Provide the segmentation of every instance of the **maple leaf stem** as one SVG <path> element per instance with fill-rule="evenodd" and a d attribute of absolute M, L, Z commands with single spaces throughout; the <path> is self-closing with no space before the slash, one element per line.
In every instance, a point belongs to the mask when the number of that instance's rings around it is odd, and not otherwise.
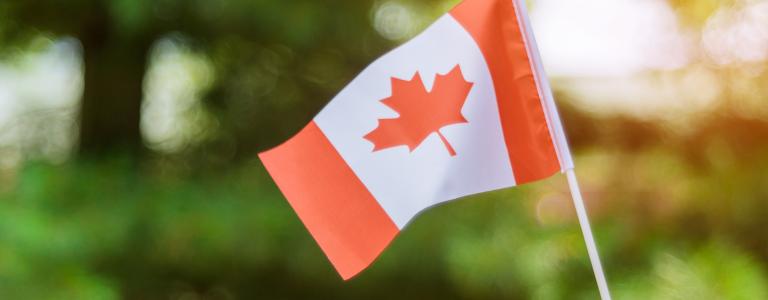
<path fill-rule="evenodd" d="M 441 140 L 447 149 L 451 157 L 452 156 L 456 156 L 456 152 L 447 140 L 442 134 L 440 131 L 436 131 Z"/>

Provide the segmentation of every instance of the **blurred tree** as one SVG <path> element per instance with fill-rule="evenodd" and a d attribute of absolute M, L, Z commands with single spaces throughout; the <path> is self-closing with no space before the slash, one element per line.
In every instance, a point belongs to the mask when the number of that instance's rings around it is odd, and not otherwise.
<path fill-rule="evenodd" d="M 68 35 L 78 38 L 82 45 L 84 68 L 84 86 L 80 125 L 80 149 L 83 154 L 97 154 L 118 149 L 132 153 L 138 153 L 141 148 L 141 138 L 139 128 L 142 92 L 142 82 L 147 50 L 153 41 L 151 32 L 141 26 L 126 26 L 124 19 L 125 15 L 118 13 L 114 6 L 118 1 L 111 2 L 82 0 L 78 1 L 14 1 L 6 3 L 7 8 L 6 12 L 15 25 L 10 35 L 18 41 L 33 36 L 42 34 L 55 35 Z"/>
<path fill-rule="evenodd" d="M 248 153 L 274 143 L 295 131 L 347 80 L 368 61 L 383 50 L 388 43 L 375 34 L 368 18 L 373 1 L 256 1 L 234 0 L 225 1 L 137 0 L 49 0 L 27 1 L 13 0 L 2 3 L 5 39 L 18 42 L 33 36 L 73 36 L 82 44 L 84 68 L 84 87 L 81 110 L 79 151 L 81 156 L 97 156 L 117 151 L 137 155 L 143 150 L 140 126 L 144 79 L 151 47 L 158 40 L 171 34 L 184 37 L 192 47 L 211 56 L 215 65 L 216 80 L 205 100 L 211 110 L 220 117 L 222 135 L 218 141 L 228 145 L 235 144 L 235 154 Z"/>

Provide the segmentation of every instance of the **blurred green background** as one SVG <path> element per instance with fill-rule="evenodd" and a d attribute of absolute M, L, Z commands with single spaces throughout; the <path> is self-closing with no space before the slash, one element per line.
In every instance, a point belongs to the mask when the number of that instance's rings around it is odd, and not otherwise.
<path fill-rule="evenodd" d="M 419 32 L 458 1 L 354 0 L 110 0 L 4 0 L 0 2 L 0 299 L 597 299 L 596 287 L 563 175 L 518 188 L 482 194 L 431 209 L 411 223 L 372 267 L 347 283 L 340 279 L 263 169 L 255 154 L 284 141 L 309 121 L 325 103 L 371 61 Z M 768 21 L 768 0 L 538 0 L 529 2 L 534 26 L 573 150 L 603 261 L 615 299 L 768 299 Z"/>

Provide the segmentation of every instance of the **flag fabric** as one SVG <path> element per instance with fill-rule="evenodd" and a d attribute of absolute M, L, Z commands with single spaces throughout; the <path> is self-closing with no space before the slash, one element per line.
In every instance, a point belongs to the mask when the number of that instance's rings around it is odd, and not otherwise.
<path fill-rule="evenodd" d="M 347 280 L 370 265 L 398 233 L 421 211 L 436 204 L 469 195 L 513 186 L 545 178 L 573 166 L 559 119 L 529 26 L 523 0 L 465 0 L 436 21 L 421 34 L 375 61 L 363 71 L 347 86 L 299 133 L 278 147 L 259 154 L 260 159 L 294 210 L 342 277 Z"/>

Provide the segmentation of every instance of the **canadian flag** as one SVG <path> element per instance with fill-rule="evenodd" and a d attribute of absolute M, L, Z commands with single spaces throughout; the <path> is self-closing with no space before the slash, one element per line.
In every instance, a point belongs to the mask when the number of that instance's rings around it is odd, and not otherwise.
<path fill-rule="evenodd" d="M 573 167 L 559 119 L 529 26 L 523 0 L 465 0 L 415 38 L 375 61 L 347 86 L 300 132 L 282 145 L 260 154 L 260 158 L 277 185 L 342 277 L 348 279 L 370 265 L 398 233 L 421 211 L 436 204 L 472 194 L 509 187 L 541 179 Z"/>

